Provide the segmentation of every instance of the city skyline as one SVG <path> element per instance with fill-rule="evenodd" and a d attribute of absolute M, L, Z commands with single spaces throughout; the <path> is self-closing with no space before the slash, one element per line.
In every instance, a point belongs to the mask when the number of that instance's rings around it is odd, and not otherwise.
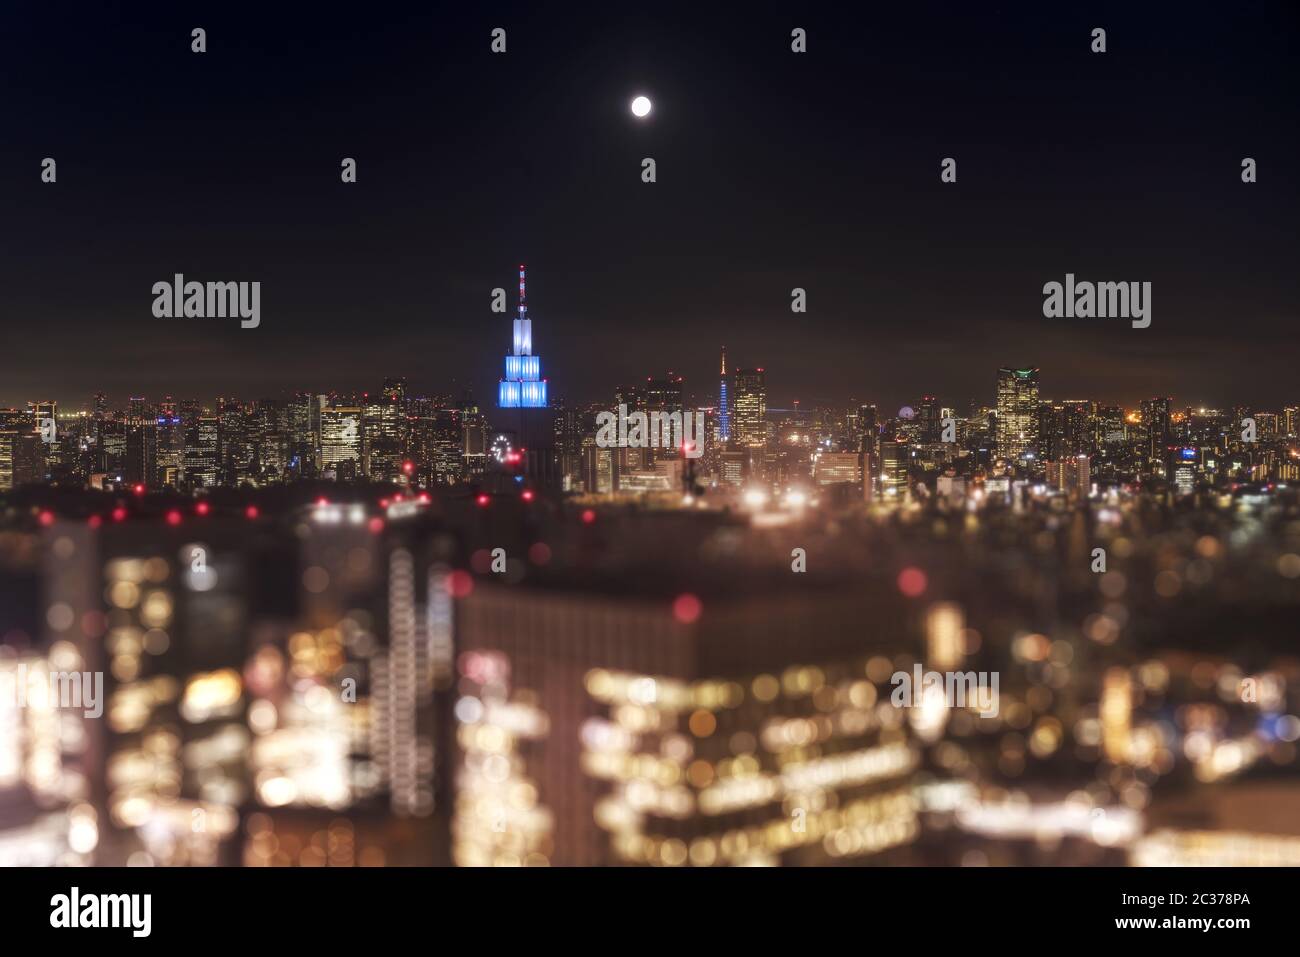
<path fill-rule="evenodd" d="M 0 409 L 22 409 L 34 402 L 55 401 L 61 416 L 92 411 L 96 395 L 105 395 L 111 409 L 125 410 L 131 400 L 144 399 L 149 402 L 197 400 L 203 403 L 225 399 L 250 403 L 267 400 L 287 400 L 299 395 L 346 396 L 379 396 L 382 390 L 374 383 L 399 379 L 406 382 L 411 397 L 444 399 L 453 407 L 467 396 L 481 409 L 496 409 L 497 388 L 485 386 L 483 395 L 466 387 L 457 389 L 455 379 L 441 387 L 421 388 L 412 385 L 418 378 L 396 372 L 382 375 L 357 387 L 284 385 L 273 391 L 238 391 L 226 389 L 208 393 L 179 389 L 157 392 L 138 390 L 116 393 L 90 388 L 74 393 L 71 398 L 37 390 L 32 394 L 0 399 Z M 770 411 L 794 411 L 796 401 L 801 412 L 820 408 L 847 408 L 867 404 L 893 409 L 895 414 L 927 394 L 937 394 L 943 403 L 965 416 L 972 407 L 996 408 L 997 380 L 995 366 L 983 394 L 961 395 L 930 383 L 902 395 L 894 409 L 894 402 L 885 403 L 869 392 L 814 399 L 797 396 L 779 404 L 767 403 Z M 1295 394 L 1282 393 L 1278 401 L 1272 404 L 1253 402 L 1238 396 L 1229 396 L 1227 402 L 1198 401 L 1187 397 L 1187 393 L 1154 391 L 1125 398 L 1085 389 L 1083 394 L 1059 393 L 1043 388 L 1040 401 L 1090 401 L 1135 411 L 1150 398 L 1170 398 L 1176 411 L 1187 409 L 1227 412 L 1239 407 L 1280 413 L 1300 401 Z M 551 402 L 570 408 L 590 407 L 610 402 L 620 389 L 654 377 L 645 375 L 609 384 L 605 397 L 588 396 L 574 400 L 562 392 L 553 392 Z M 685 393 L 700 399 L 699 408 L 711 407 L 708 385 L 696 390 L 687 376 Z M 719 392 L 715 371 L 711 398 L 716 400 Z M 660 375 L 679 375 L 673 370 L 661 370 Z M 772 371 L 769 365 L 760 366 L 766 374 Z"/>
<path fill-rule="evenodd" d="M 553 12 L 504 8 L 498 15 L 510 38 L 507 54 L 488 51 L 489 19 L 465 10 L 397 14 L 358 37 L 346 24 L 278 12 L 204 11 L 209 51 L 190 52 L 188 19 L 144 4 L 134 25 L 92 10 L 67 27 L 54 12 L 22 11 L 0 38 L 0 60 L 15 77 L 41 69 L 42 84 L 11 83 L 11 148 L 0 161 L 0 199 L 10 224 L 0 262 L 0 310 L 29 333 L 8 341 L 0 404 L 83 393 L 264 394 L 285 378 L 346 389 L 402 373 L 420 390 L 457 380 L 485 403 L 498 379 L 501 332 L 490 298 L 522 261 L 532 266 L 537 318 L 546 325 L 549 374 L 572 403 L 653 371 L 671 369 L 701 386 L 715 376 L 718 347 L 727 345 L 735 365 L 777 368 L 773 406 L 866 395 L 903 405 L 914 382 L 964 398 L 987 392 L 987 368 L 1029 362 L 1051 371 L 1051 393 L 1128 402 L 1150 395 L 1187 395 L 1193 404 L 1282 405 L 1295 363 L 1297 182 L 1285 165 L 1300 145 L 1284 115 L 1294 82 L 1285 67 L 1295 8 L 1189 14 L 1175 28 L 1157 11 L 1118 9 L 989 19 L 977 11 L 800 11 L 810 51 L 790 54 L 791 14 L 760 7 L 743 17 L 691 8 L 682 31 L 670 16 L 596 12 L 576 24 Z M 202 280 L 261 282 L 261 325 L 153 317 L 151 286 L 178 273 Z M 1152 326 L 1043 316 L 1043 285 L 1066 276 L 1152 283 Z M 656 109 L 639 121 L 626 108 L 634 93 L 650 93 Z M 1110 31 L 1105 55 L 1088 50 L 1094 19 Z M 41 182 L 41 158 L 58 159 L 58 182 Z M 356 158 L 357 182 L 339 182 L 342 158 Z M 659 163 L 655 184 L 639 178 L 644 156 Z M 1241 182 L 1242 157 L 1258 162 L 1257 182 Z M 793 288 L 807 291 L 807 313 L 790 312 Z M 957 182 L 940 181 L 942 159 L 957 160 Z"/>

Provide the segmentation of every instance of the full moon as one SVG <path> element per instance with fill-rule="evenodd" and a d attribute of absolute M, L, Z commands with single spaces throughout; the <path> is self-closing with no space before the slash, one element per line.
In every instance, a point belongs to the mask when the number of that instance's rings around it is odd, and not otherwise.
<path fill-rule="evenodd" d="M 643 117 L 648 115 L 651 111 L 652 105 L 650 100 L 644 96 L 636 96 L 631 103 L 631 110 L 634 115 L 638 117 Z"/>

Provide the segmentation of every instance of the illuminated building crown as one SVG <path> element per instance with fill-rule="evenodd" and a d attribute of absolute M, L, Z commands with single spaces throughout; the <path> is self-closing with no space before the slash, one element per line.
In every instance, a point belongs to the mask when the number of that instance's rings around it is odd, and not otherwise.
<path fill-rule="evenodd" d="M 505 377 L 500 380 L 498 404 L 500 408 L 547 408 L 547 381 L 540 378 L 540 356 L 532 355 L 532 341 L 531 320 L 527 315 L 525 275 L 525 266 L 521 264 L 519 268 L 519 297 L 518 316 L 513 322 L 513 352 L 505 357 Z"/>

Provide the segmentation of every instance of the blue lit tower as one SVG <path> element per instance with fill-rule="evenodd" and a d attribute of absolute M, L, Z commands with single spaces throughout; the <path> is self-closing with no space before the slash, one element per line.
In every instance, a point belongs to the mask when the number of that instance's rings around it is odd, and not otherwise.
<path fill-rule="evenodd" d="M 513 352 L 505 357 L 505 376 L 499 383 L 499 408 L 529 408 L 542 409 L 548 406 L 546 380 L 540 378 L 540 357 L 532 354 L 531 320 L 527 316 L 525 277 L 525 266 L 521 264 L 519 268 L 519 295 L 518 316 L 513 322 Z"/>
<path fill-rule="evenodd" d="M 720 441 L 725 442 L 730 441 L 730 412 L 728 402 L 728 395 L 725 353 L 725 345 L 721 350 L 721 373 L 719 389 L 719 409 L 718 416 Z"/>

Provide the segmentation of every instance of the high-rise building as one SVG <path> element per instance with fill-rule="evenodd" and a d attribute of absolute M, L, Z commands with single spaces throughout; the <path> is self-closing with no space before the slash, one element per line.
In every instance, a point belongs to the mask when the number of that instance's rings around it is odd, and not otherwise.
<path fill-rule="evenodd" d="M 19 434 L 30 432 L 32 428 L 30 417 L 18 408 L 0 409 L 0 490 L 6 490 L 16 486 L 13 470 L 14 440 Z"/>
<path fill-rule="evenodd" d="M 940 440 L 940 412 L 937 398 L 933 395 L 922 395 L 918 412 L 920 436 L 920 441 L 924 443 L 934 443 Z"/>
<path fill-rule="evenodd" d="M 1095 443 L 1088 427 L 1091 404 L 1085 400 L 1065 400 L 1057 402 L 1041 402 L 1040 406 L 1038 455 L 1042 458 L 1055 461 L 1091 451 Z"/>
<path fill-rule="evenodd" d="M 217 403 L 219 426 L 218 440 L 219 472 L 218 483 L 235 487 L 250 477 L 250 471 L 252 452 L 248 434 L 247 418 L 243 404 L 235 399 L 219 398 Z"/>
<path fill-rule="evenodd" d="M 1036 422 L 1039 400 L 1039 370 L 1035 368 L 1005 368 L 998 369 L 996 438 L 998 455 L 1014 463 L 1024 456 L 1037 453 L 1038 438 Z"/>
<path fill-rule="evenodd" d="M 878 451 L 877 445 L 879 438 L 879 419 L 877 407 L 873 404 L 860 406 L 856 419 L 856 429 L 859 441 L 858 448 L 862 451 L 876 456 Z"/>
<path fill-rule="evenodd" d="M 1198 449 L 1191 447 L 1181 447 L 1173 450 L 1170 461 L 1168 473 L 1176 494 L 1180 496 L 1190 495 L 1195 492 L 1197 479 L 1198 461 L 1200 457 Z"/>
<path fill-rule="evenodd" d="M 615 475 L 613 488 L 618 489 L 617 475 L 623 474 L 651 467 L 652 449 L 638 446 L 626 445 L 613 449 L 612 467 Z M 618 386 L 614 396 L 614 408 L 626 407 L 628 414 L 643 412 L 648 415 L 648 406 L 649 398 L 644 384 Z"/>
<path fill-rule="evenodd" d="M 124 472 L 125 454 L 125 427 L 123 421 L 107 420 L 101 423 L 98 453 L 98 470 L 116 479 L 120 478 Z"/>
<path fill-rule="evenodd" d="M 0 490 L 7 490 L 42 481 L 45 477 L 45 445 L 42 441 L 40 434 L 25 427 L 19 428 L 0 429 Z"/>
<path fill-rule="evenodd" d="M 505 359 L 505 376 L 499 381 L 498 408 L 515 410 L 512 414 L 494 419 L 492 432 L 520 454 L 519 472 L 535 486 L 558 488 L 563 484 L 563 475 L 555 443 L 555 415 L 550 405 L 547 380 L 541 377 L 540 356 L 533 354 L 532 321 L 528 314 L 524 265 L 519 266 L 519 313 L 513 324 L 513 351 Z M 465 447 L 469 474 L 480 474 L 486 466 L 486 458 L 479 459 L 474 433 L 467 431 Z"/>
<path fill-rule="evenodd" d="M 1081 455 L 1065 457 L 1047 463 L 1045 471 L 1048 483 L 1054 487 L 1073 496 L 1077 495 L 1085 497 L 1089 494 L 1091 481 L 1090 459 L 1088 455 Z"/>
<path fill-rule="evenodd" d="M 364 472 L 371 480 L 391 482 L 402 476 L 405 457 L 404 433 L 406 424 L 403 403 L 398 392 L 386 387 L 383 396 L 369 398 L 364 407 L 363 433 L 365 442 Z"/>
<path fill-rule="evenodd" d="M 463 456 L 464 431 L 461 410 L 457 408 L 444 408 L 437 411 L 434 418 L 433 433 L 433 474 L 437 483 L 451 485 L 459 483 L 465 476 L 465 464 Z"/>
<path fill-rule="evenodd" d="M 684 414 L 683 377 L 670 372 L 662 379 L 648 379 L 646 385 L 644 410 L 652 416 L 656 413 L 667 416 Z M 681 457 L 681 451 L 674 447 L 659 447 L 647 450 L 649 462 L 677 459 Z"/>
<path fill-rule="evenodd" d="M 581 480 L 583 439 L 589 430 L 594 433 L 595 429 L 594 417 L 584 409 L 569 407 L 558 409 L 555 424 L 555 448 L 566 491 L 575 490 L 583 484 Z"/>
<path fill-rule="evenodd" d="M 1118 446 L 1124 442 L 1125 432 L 1124 416 L 1123 409 L 1118 406 L 1100 406 L 1096 411 L 1093 421 L 1093 440 L 1095 447 L 1099 449 L 1109 446 Z"/>
<path fill-rule="evenodd" d="M 219 468 L 219 441 L 220 421 L 217 416 L 200 415 L 185 422 L 185 479 L 190 488 L 208 488 L 218 484 Z"/>
<path fill-rule="evenodd" d="M 452 853 L 457 864 L 722 866 L 822 864 L 876 859 L 916 840 L 920 829 L 911 788 L 921 755 L 908 732 L 870 717 L 889 692 L 868 682 L 863 650 L 892 648 L 902 615 L 898 595 L 877 582 L 864 582 L 843 597 L 776 593 L 767 582 L 741 597 L 703 594 L 711 614 L 687 620 L 651 603 L 621 600 L 584 590 L 578 577 L 543 588 L 482 585 L 458 606 L 458 714 L 463 713 Z M 814 792 L 825 797 L 794 814 L 801 826 L 790 827 L 793 803 Z M 844 619 L 859 622 L 850 632 L 830 624 Z"/>
<path fill-rule="evenodd" d="M 751 369 L 737 369 L 734 378 L 734 395 L 732 413 L 732 432 L 734 441 L 741 447 L 761 450 L 766 448 L 767 439 L 766 418 L 766 393 L 764 368 Z"/>
<path fill-rule="evenodd" d="M 57 419 L 57 401 L 52 400 L 28 401 L 28 408 L 32 418 L 33 429 L 40 431 L 42 419 Z"/>
<path fill-rule="evenodd" d="M 863 454 L 859 452 L 819 452 L 814 455 L 814 461 L 812 477 L 813 484 L 819 486 L 845 484 L 860 485 L 863 481 Z"/>
<path fill-rule="evenodd" d="M 1145 451 L 1151 462 L 1163 461 L 1172 439 L 1171 432 L 1171 397 L 1155 397 L 1141 401 L 1141 410 Z"/>
<path fill-rule="evenodd" d="M 406 400 L 406 391 L 407 387 L 405 377 L 389 377 L 384 380 L 382 390 L 383 398 L 402 406 Z"/>
<path fill-rule="evenodd" d="M 288 468 L 292 472 L 303 477 L 313 477 L 317 474 L 319 458 L 321 401 L 319 396 L 304 392 L 295 393 L 289 407 L 288 420 L 290 443 Z"/>
<path fill-rule="evenodd" d="M 144 419 L 137 422 L 130 422 L 126 425 L 124 478 L 127 483 L 133 485 L 140 484 L 151 485 L 157 481 L 158 449 L 158 422 L 150 419 Z"/>
<path fill-rule="evenodd" d="M 546 408 L 548 404 L 547 395 L 547 380 L 540 378 L 540 357 L 532 353 L 532 322 L 527 313 L 525 277 L 525 266 L 521 264 L 519 268 L 519 300 L 517 317 L 513 322 L 513 352 L 505 358 L 505 376 L 499 383 L 498 405 L 502 408 Z"/>
<path fill-rule="evenodd" d="M 738 488 L 744 485 L 750 476 L 750 466 L 748 454 L 746 450 L 732 448 L 723 450 L 719 457 L 718 468 L 718 476 L 722 484 Z"/>
<path fill-rule="evenodd" d="M 185 446 L 185 431 L 178 409 L 178 405 L 169 395 L 159 406 L 156 421 L 155 472 L 144 480 L 144 484 L 162 487 L 180 487 L 184 474 Z"/>
<path fill-rule="evenodd" d="M 467 392 L 462 398 L 459 409 L 459 419 L 461 434 L 459 447 L 461 458 L 461 477 L 471 479 L 485 473 L 490 452 L 490 430 L 486 417 Z"/>
<path fill-rule="evenodd" d="M 363 413 L 361 408 L 352 406 L 333 406 L 321 409 L 321 471 L 332 473 L 335 479 L 341 481 L 357 480 L 363 472 Z"/>
<path fill-rule="evenodd" d="M 584 491 L 588 493 L 608 494 L 615 491 L 617 476 L 614 453 L 619 450 L 608 448 L 601 448 L 596 445 L 594 436 L 587 436 L 583 438 L 581 464 L 581 479 Z"/>
<path fill-rule="evenodd" d="M 910 446 L 901 436 L 880 441 L 881 479 L 881 495 L 886 501 L 901 502 L 907 498 L 909 487 Z"/>

